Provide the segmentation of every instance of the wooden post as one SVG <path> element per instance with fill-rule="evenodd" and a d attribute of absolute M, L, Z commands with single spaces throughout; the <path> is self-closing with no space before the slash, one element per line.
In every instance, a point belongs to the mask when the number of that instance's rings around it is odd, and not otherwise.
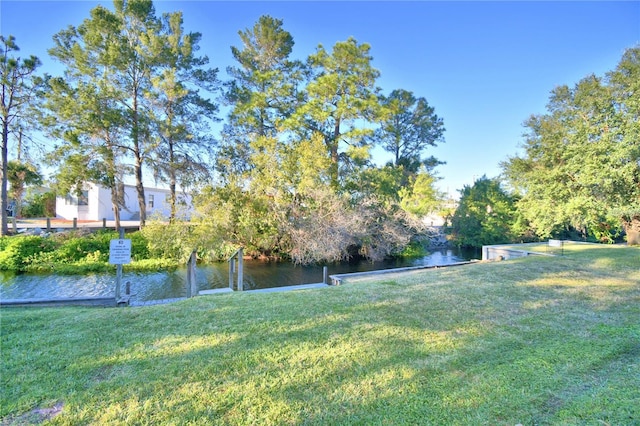
<path fill-rule="evenodd" d="M 325 266 L 323 268 L 323 284 L 328 284 L 328 268 L 329 267 Z"/>
<path fill-rule="evenodd" d="M 49 217 L 47 217 L 46 220 L 46 226 L 47 232 L 50 232 L 51 230 L 51 221 Z"/>
<path fill-rule="evenodd" d="M 196 274 L 196 265 L 197 257 L 195 249 L 191 254 L 191 255 L 187 264 L 187 277 L 186 281 L 187 289 L 187 299 L 197 295 Z"/>
<path fill-rule="evenodd" d="M 116 282 L 115 295 L 116 303 L 118 303 L 121 298 L 121 286 L 123 269 L 123 265 L 121 264 L 117 264 L 116 267 Z"/>
<path fill-rule="evenodd" d="M 238 249 L 238 291 L 243 291 L 243 248 Z"/>
<path fill-rule="evenodd" d="M 234 281 L 233 283 L 235 264 L 235 259 L 233 256 L 230 260 L 229 258 L 229 287 L 232 291 L 234 288 Z"/>
<path fill-rule="evenodd" d="M 106 218 L 103 218 L 103 229 L 106 229 Z"/>
<path fill-rule="evenodd" d="M 73 218 L 73 229 L 76 230 L 77 228 L 77 218 Z M 123 238 L 122 236 L 121 238 Z"/>

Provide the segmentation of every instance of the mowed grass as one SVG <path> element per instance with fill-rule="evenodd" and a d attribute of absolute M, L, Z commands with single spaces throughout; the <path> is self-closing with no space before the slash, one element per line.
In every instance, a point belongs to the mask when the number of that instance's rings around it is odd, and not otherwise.
<path fill-rule="evenodd" d="M 100 309 L 92 308 L 4 309 L 0 312 L 2 324 L 1 424 L 26 424 L 44 420 L 51 424 L 250 424 L 521 425 L 546 424 L 625 425 L 640 424 L 640 248 L 569 245 L 562 257 L 533 257 L 510 261 L 478 264 L 367 278 L 336 287 L 298 292 L 204 296 L 169 305 L 140 308 Z M 51 407 L 62 408 L 57 416 L 38 414 Z"/>

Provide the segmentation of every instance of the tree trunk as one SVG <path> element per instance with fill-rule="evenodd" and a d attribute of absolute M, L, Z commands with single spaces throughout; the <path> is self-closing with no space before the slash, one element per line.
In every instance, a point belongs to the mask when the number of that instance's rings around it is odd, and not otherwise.
<path fill-rule="evenodd" d="M 135 156 L 135 161 L 134 172 L 136 180 L 136 187 L 137 195 L 139 206 L 139 216 L 140 223 L 139 228 L 141 229 L 145 226 L 146 218 L 146 204 L 145 197 L 144 188 L 142 180 L 142 159 L 137 149 L 136 151 Z"/>
<path fill-rule="evenodd" d="M 146 203 L 144 191 L 142 170 L 143 162 L 140 145 L 140 127 L 138 107 L 138 92 L 137 87 L 134 87 L 133 96 L 133 106 L 132 111 L 133 117 L 132 138 L 134 158 L 135 163 L 134 166 L 135 183 L 139 207 L 139 227 L 141 230 L 144 226 L 146 221 Z"/>
<path fill-rule="evenodd" d="M 0 210 L 1 208 L 0 217 L 0 235 L 4 236 L 8 234 L 8 219 L 7 215 L 8 199 L 7 188 L 8 184 L 7 175 L 8 149 L 8 118 L 6 115 L 3 119 L 1 155 L 1 165 L 0 169 L 1 177 L 1 203 Z"/>
<path fill-rule="evenodd" d="M 120 210 L 120 195 L 118 189 L 118 185 L 114 183 L 110 189 L 112 206 L 114 212 L 115 228 L 116 231 L 119 232 L 121 227 Z"/>
<path fill-rule="evenodd" d="M 174 150 L 174 144 L 170 139 L 169 143 L 169 147 L 170 163 L 169 167 L 170 191 L 170 214 L 169 223 L 175 223 L 176 213 L 176 172 Z"/>
<path fill-rule="evenodd" d="M 339 152 L 338 154 L 340 135 L 340 119 L 336 119 L 336 120 L 332 137 L 328 144 L 329 146 L 331 163 L 330 167 L 330 177 L 332 185 L 336 190 L 339 186 Z"/>
<path fill-rule="evenodd" d="M 623 224 L 624 228 L 627 238 L 627 244 L 631 246 L 635 246 L 640 245 L 640 214 L 636 214 L 629 218 L 629 220 L 623 219 Z"/>

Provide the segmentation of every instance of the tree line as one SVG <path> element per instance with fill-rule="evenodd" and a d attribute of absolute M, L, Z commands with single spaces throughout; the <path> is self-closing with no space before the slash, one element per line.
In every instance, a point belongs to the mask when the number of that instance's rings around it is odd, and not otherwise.
<path fill-rule="evenodd" d="M 640 45 L 625 50 L 615 69 L 602 76 L 588 75 L 572 87 L 562 85 L 552 89 L 546 113 L 532 116 L 524 122 L 525 134 L 521 154 L 509 157 L 501 164 L 503 172 L 501 179 L 483 178 L 462 190 L 460 204 L 452 220 L 455 240 L 460 244 L 474 246 L 514 241 L 534 241 L 551 237 L 609 242 L 619 241 L 624 234 L 629 244 L 640 245 Z"/>
<path fill-rule="evenodd" d="M 143 178 L 146 172 L 170 188 L 171 223 L 179 219 L 177 190 L 184 188 L 193 193 L 196 212 L 190 219 L 208 228 L 209 243 L 241 245 L 258 254 L 287 254 L 299 261 L 342 258 L 357 250 L 373 259 L 400 251 L 421 226 L 414 216 L 428 212 L 439 200 L 434 169 L 440 162 L 424 151 L 444 141 L 444 124 L 427 100 L 401 88 L 384 95 L 376 83 L 381 73 L 372 66 L 371 46 L 351 38 L 328 48 L 320 45 L 305 61 L 291 59 L 294 40 L 280 20 L 264 15 L 251 27 L 239 32 L 241 45 L 230 47 L 236 63 L 226 70 L 231 79 L 222 82 L 206 56 L 198 56 L 200 34 L 184 31 L 181 11 L 157 16 L 151 0 L 114 1 L 113 10 L 97 5 L 79 27 L 70 26 L 54 35 L 49 55 L 64 66 L 63 76 L 35 75 L 38 59 L 22 60 L 14 54 L 19 50 L 13 37 L 4 38 L 3 86 L 12 84 L 4 76 L 24 67 L 22 82 L 12 86 L 25 100 L 24 105 L 2 103 L 14 115 L 3 122 L 3 153 L 8 150 L 8 133 L 26 121 L 58 143 L 46 158 L 58 167 L 53 181 L 59 194 L 79 192 L 87 181 L 109 188 L 117 223 L 124 204 L 123 185 L 126 178 L 135 179 L 142 228 L 147 221 Z M 377 145 L 391 153 L 394 159 L 382 168 L 373 164 L 371 150 Z M 229 111 L 218 139 L 212 133 L 222 105 Z M 7 233 L 6 206 L 3 206 L 2 230 Z"/>
<path fill-rule="evenodd" d="M 370 45 L 351 38 L 329 47 L 320 46 L 303 61 L 292 58 L 294 39 L 279 19 L 262 15 L 252 27 L 239 31 L 240 45 L 230 47 L 235 63 L 226 70 L 231 79 L 222 81 L 206 55 L 198 55 L 201 33 L 184 31 L 181 11 L 157 16 L 151 0 L 115 0 L 113 10 L 97 5 L 79 27 L 70 26 L 54 35 L 49 55 L 64 66 L 63 76 L 36 75 L 39 58 L 19 59 L 14 37 L 2 37 L 2 234 L 7 232 L 7 181 L 11 175 L 22 188 L 27 174 L 12 175 L 8 153 L 9 134 L 19 141 L 32 130 L 38 130 L 57 142 L 46 158 L 56 166 L 55 187 L 60 194 L 79 192 L 87 181 L 109 188 L 117 223 L 124 204 L 124 180 L 134 177 L 142 227 L 146 225 L 145 172 L 169 187 L 171 208 L 168 244 L 223 248 L 241 245 L 255 255 L 284 255 L 300 262 L 341 259 L 357 253 L 376 259 L 398 253 L 423 234 L 422 216 L 439 208 L 443 197 L 436 188 L 438 159 L 428 155 L 428 148 L 444 142 L 444 123 L 426 99 L 400 88 L 386 94 L 376 85 L 381 72 L 374 68 Z M 553 90 L 548 113 L 528 119 L 523 155 L 505 160 L 501 178 L 481 179 L 462 189 L 459 207 L 449 215 L 453 242 L 466 246 L 542 238 L 572 231 L 610 241 L 625 227 L 628 236 L 639 229 L 640 195 L 638 125 L 638 47 L 627 50 L 618 67 L 603 78 L 590 76 L 571 89 L 565 86 Z M 195 210 L 188 223 L 180 220 L 178 191 L 182 188 L 192 193 Z M 371 158 L 374 146 L 387 151 L 392 159 L 382 167 Z M 28 141 L 17 146 L 18 161 Z M 222 131 L 214 138 L 213 131 L 219 121 Z M 221 106 L 229 113 L 220 118 Z"/>

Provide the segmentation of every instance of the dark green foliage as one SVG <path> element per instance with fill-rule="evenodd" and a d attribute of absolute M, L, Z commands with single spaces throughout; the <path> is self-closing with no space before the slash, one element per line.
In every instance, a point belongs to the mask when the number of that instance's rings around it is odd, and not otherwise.
<path fill-rule="evenodd" d="M 110 240 L 119 238 L 118 232 L 110 231 L 101 231 L 89 234 L 83 234 L 79 232 L 69 232 L 45 236 L 24 236 L 4 237 L 0 239 L 0 270 L 19 272 L 54 272 L 64 274 L 72 274 L 94 272 L 113 271 L 113 265 L 108 264 L 109 258 Z M 139 232 L 135 232 L 124 237 L 132 240 L 132 261 L 148 260 L 150 254 L 146 237 Z"/>
<path fill-rule="evenodd" d="M 516 212 L 513 198 L 502 189 L 498 180 L 483 176 L 471 186 L 466 185 L 461 191 L 461 199 L 452 219 L 452 239 L 458 246 L 467 247 L 479 247 L 487 245 L 511 242 L 514 238 L 513 227 L 516 223 Z"/>
<path fill-rule="evenodd" d="M 436 146 L 440 142 L 444 141 L 443 135 L 445 130 L 442 118 L 437 116 L 433 107 L 429 105 L 425 98 L 416 98 L 411 92 L 400 89 L 391 92 L 389 96 L 379 98 L 382 108 L 380 122 L 380 126 L 374 134 L 374 142 L 380 144 L 384 150 L 394 155 L 394 166 L 402 165 L 407 173 L 417 173 L 420 167 L 424 166 L 429 170 L 442 163 L 433 157 L 423 158 L 424 151 L 430 146 Z"/>
<path fill-rule="evenodd" d="M 78 261 L 85 258 L 91 253 L 95 255 L 97 253 L 98 260 L 103 261 L 108 261 L 109 245 L 110 244 L 109 240 L 105 240 L 105 233 L 101 234 L 96 234 L 89 237 L 77 237 L 66 240 L 57 250 L 58 255 L 67 262 Z"/>
<path fill-rule="evenodd" d="M 640 230 L 640 128 L 638 95 L 640 91 L 640 45 L 626 51 L 617 67 L 604 77 L 590 75 L 579 81 L 574 87 L 559 86 L 552 91 L 546 113 L 530 117 L 525 124 L 527 131 L 523 145 L 524 155 L 509 158 L 502 166 L 510 183 L 522 196 L 517 208 L 540 237 L 556 236 L 568 231 L 577 230 L 582 238 L 612 243 L 624 227 L 628 236 Z"/>
<path fill-rule="evenodd" d="M 28 218 L 55 217 L 55 204 L 56 194 L 53 192 L 47 192 L 42 194 L 36 194 L 26 199 L 25 204 L 22 208 L 22 217 Z"/>
<path fill-rule="evenodd" d="M 150 258 L 149 243 L 147 239 L 142 232 L 135 232 L 124 237 L 131 239 L 132 260 L 138 260 L 146 259 Z"/>
<path fill-rule="evenodd" d="M 3 242 L 4 247 L 0 253 L 0 270 L 15 271 L 24 271 L 38 254 L 52 252 L 55 248 L 55 243 L 51 240 L 36 236 L 22 236 L 18 237 L 5 238 Z"/>

